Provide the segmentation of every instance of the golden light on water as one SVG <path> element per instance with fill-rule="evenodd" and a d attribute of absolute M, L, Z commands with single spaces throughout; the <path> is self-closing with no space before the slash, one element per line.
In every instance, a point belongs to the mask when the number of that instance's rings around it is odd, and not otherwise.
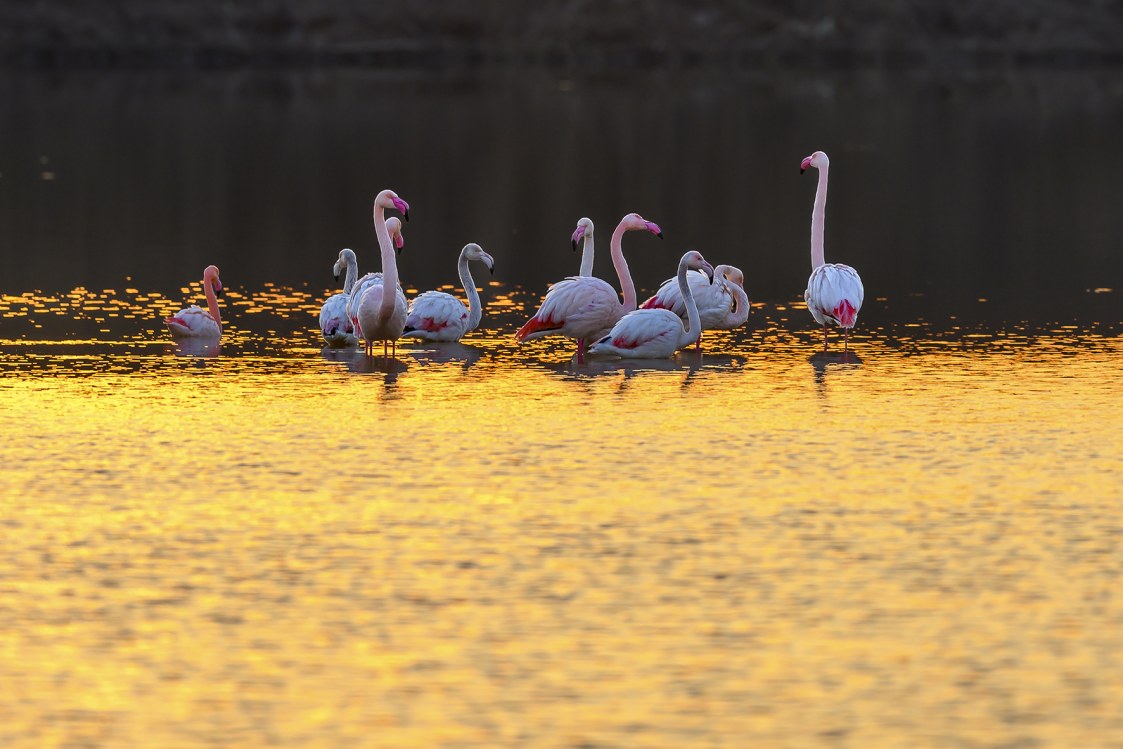
<path fill-rule="evenodd" d="M 408 345 L 395 363 L 320 349 L 314 332 L 320 292 L 278 287 L 231 291 L 221 302 L 229 327 L 220 349 L 182 353 L 158 330 L 158 318 L 202 296 L 197 283 L 170 297 L 134 289 L 0 297 L 0 495 L 5 499 L 0 547 L 0 746 L 13 747 L 386 746 L 390 747 L 1095 746 L 1123 733 L 1123 601 L 1117 593 L 1123 565 L 1123 442 L 1118 331 L 1061 322 L 1042 328 L 911 321 L 879 327 L 874 313 L 856 338 L 856 360 L 814 356 L 819 340 L 795 302 L 754 308 L 747 331 L 706 334 L 706 352 L 664 364 L 575 366 L 559 342 L 515 347 L 509 332 L 538 292 L 488 286 L 486 327 L 457 346 Z M 35 322 L 67 331 L 81 319 L 116 334 L 24 335 Z"/>

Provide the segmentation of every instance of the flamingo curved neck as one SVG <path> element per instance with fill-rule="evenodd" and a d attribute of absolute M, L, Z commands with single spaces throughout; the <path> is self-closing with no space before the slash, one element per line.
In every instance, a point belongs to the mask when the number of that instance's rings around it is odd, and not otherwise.
<path fill-rule="evenodd" d="M 357 275 L 357 259 L 352 255 L 346 256 L 346 272 L 345 281 L 343 289 L 343 294 L 350 295 L 353 289 Z"/>
<path fill-rule="evenodd" d="M 829 165 L 824 165 L 819 170 L 818 181 L 813 209 L 811 235 L 811 252 L 812 268 L 814 269 L 824 264 L 825 207 L 827 196 L 828 173 Z"/>
<path fill-rule="evenodd" d="M 481 301 L 470 271 L 467 255 L 462 251 L 458 263 L 458 269 L 460 280 L 469 300 L 469 330 L 474 330 L 479 323 L 482 317 Z"/>
<path fill-rule="evenodd" d="M 680 348 L 688 345 L 697 341 L 700 335 L 700 318 L 696 302 L 689 284 L 687 276 L 688 270 L 686 261 L 682 260 L 679 265 L 677 279 L 680 293 L 686 305 L 688 319 L 687 324 L 680 336 Z"/>
<path fill-rule="evenodd" d="M 383 291 L 379 310 L 382 318 L 388 318 L 395 308 L 397 293 L 398 277 L 394 249 L 386 225 L 384 213 L 385 209 L 376 203 L 373 212 L 373 217 L 376 235 L 380 248 L 383 273 Z"/>
<path fill-rule="evenodd" d="M 749 314 L 749 302 L 747 292 L 739 285 L 728 281 L 727 286 L 736 300 L 736 310 L 730 314 L 731 319 L 730 321 L 734 326 L 738 326 L 746 322 Z"/>
<path fill-rule="evenodd" d="M 587 232 L 584 237 L 583 242 L 582 256 L 579 274 L 581 276 L 592 276 L 594 257 L 594 240 L 593 235 Z"/>
<path fill-rule="evenodd" d="M 213 281 L 210 277 L 205 277 L 203 282 L 209 313 L 218 326 L 220 333 L 222 328 L 219 308 L 216 295 L 214 290 Z"/>
<path fill-rule="evenodd" d="M 610 242 L 610 249 L 613 265 L 617 272 L 623 294 L 623 302 L 622 307 L 625 313 L 635 310 L 637 301 L 635 287 L 626 261 L 622 252 L 622 235 L 628 230 L 623 220 L 613 232 Z"/>

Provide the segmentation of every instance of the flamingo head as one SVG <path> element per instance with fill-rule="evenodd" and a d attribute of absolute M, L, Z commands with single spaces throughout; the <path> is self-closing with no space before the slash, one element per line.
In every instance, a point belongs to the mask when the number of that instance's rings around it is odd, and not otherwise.
<path fill-rule="evenodd" d="M 817 169 L 821 169 L 826 168 L 829 164 L 829 160 L 826 154 L 821 151 L 817 151 L 812 154 L 801 161 L 800 173 L 803 174 L 809 168 L 813 167 Z"/>
<path fill-rule="evenodd" d="M 340 275 L 350 262 L 357 262 L 355 254 L 350 248 L 345 248 L 340 251 L 337 261 L 333 264 L 333 274 L 335 282 L 339 280 Z"/>
<path fill-rule="evenodd" d="M 744 279 L 743 272 L 739 269 L 733 266 L 727 265 L 720 265 L 715 268 L 715 278 L 719 276 L 723 277 L 728 281 L 744 289 Z"/>
<path fill-rule="evenodd" d="M 214 291 L 217 297 L 221 297 L 223 291 L 223 287 L 219 277 L 219 270 L 215 265 L 210 265 L 204 270 L 203 279 L 204 285 L 210 284 Z"/>
<path fill-rule="evenodd" d="M 487 267 L 492 275 L 494 274 L 494 260 L 492 256 L 475 243 L 468 243 L 462 250 L 462 254 L 466 259 L 478 261 L 484 263 Z"/>
<path fill-rule="evenodd" d="M 620 222 L 626 230 L 645 230 L 650 232 L 662 239 L 663 233 L 660 227 L 653 222 L 647 221 L 643 217 L 636 213 L 630 213 Z"/>
<path fill-rule="evenodd" d="M 703 257 L 700 252 L 691 250 L 683 255 L 681 261 L 686 264 L 687 268 L 701 271 L 705 274 L 712 284 L 715 272 L 713 267 Z"/>
<path fill-rule="evenodd" d="M 394 247 L 399 255 L 404 246 L 404 238 L 401 230 L 402 222 L 394 216 L 386 220 L 386 227 L 392 241 Z"/>
<path fill-rule="evenodd" d="M 574 251 L 577 249 L 578 243 L 586 236 L 592 237 L 594 228 L 591 219 L 585 217 L 580 219 L 572 236 L 572 246 Z"/>
<path fill-rule="evenodd" d="M 410 220 L 408 214 L 409 208 L 408 203 L 402 199 L 393 190 L 384 190 L 376 196 L 375 203 L 375 207 L 381 207 L 385 209 L 392 209 L 396 210 L 402 214 L 406 221 Z"/>

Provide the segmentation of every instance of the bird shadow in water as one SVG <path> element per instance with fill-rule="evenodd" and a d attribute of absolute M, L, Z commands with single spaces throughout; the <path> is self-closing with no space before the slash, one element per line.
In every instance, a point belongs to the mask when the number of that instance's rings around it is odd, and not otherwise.
<path fill-rule="evenodd" d="M 221 342 L 219 338 L 185 338 L 173 340 L 174 351 L 175 356 L 191 358 L 217 358 L 221 353 Z"/>
<path fill-rule="evenodd" d="M 861 365 L 864 361 L 853 351 L 840 352 L 820 351 L 814 354 L 808 359 L 813 368 L 815 383 L 820 386 L 824 385 L 827 372 L 833 369 L 854 369 Z"/>
<path fill-rule="evenodd" d="M 460 363 L 463 372 L 469 369 L 483 356 L 484 350 L 477 347 L 454 342 L 425 342 L 421 348 L 415 348 L 400 347 L 399 351 L 406 354 L 423 366 L 431 364 Z"/>

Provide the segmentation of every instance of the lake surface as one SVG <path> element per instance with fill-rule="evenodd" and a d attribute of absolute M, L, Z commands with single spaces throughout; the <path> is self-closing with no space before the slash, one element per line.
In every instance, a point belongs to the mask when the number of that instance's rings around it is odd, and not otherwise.
<path fill-rule="evenodd" d="M 855 76 L 821 79 L 706 78 L 703 71 L 626 80 L 569 80 L 540 73 L 461 79 L 345 76 L 0 78 L 0 435 L 0 612 L 0 746 L 22 747 L 1066 747 L 1123 745 L 1123 469 L 1120 214 L 1113 167 L 1123 156 L 1123 87 L 1110 75 L 933 80 Z M 607 240 L 616 219 L 633 209 L 664 226 L 666 241 L 630 234 L 624 245 L 641 290 L 652 291 L 687 245 L 743 268 L 754 311 L 743 330 L 707 334 L 703 350 L 662 363 L 576 365 L 560 340 L 517 346 L 511 336 L 551 282 L 577 269 L 567 238 L 581 214 L 598 221 L 598 273 L 608 277 Z M 474 239 L 498 259 L 482 327 L 456 346 L 405 345 L 395 361 L 321 349 L 315 324 L 339 247 L 355 247 L 364 271 L 375 257 L 369 198 L 389 186 L 412 203 L 401 267 L 408 290 L 454 282 L 456 251 Z M 833 156 L 826 257 L 858 266 L 868 289 L 850 357 L 827 355 L 802 303 L 813 177 L 798 178 L 798 160 L 819 147 Z M 197 278 L 211 261 L 223 268 L 225 336 L 220 347 L 174 345 L 158 320 L 202 296 Z"/>

